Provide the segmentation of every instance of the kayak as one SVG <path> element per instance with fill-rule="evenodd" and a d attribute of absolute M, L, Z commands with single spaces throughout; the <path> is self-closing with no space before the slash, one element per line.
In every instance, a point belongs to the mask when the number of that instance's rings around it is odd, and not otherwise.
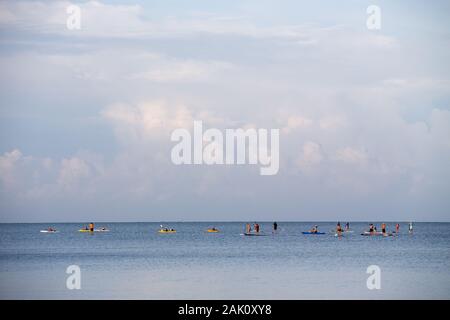
<path fill-rule="evenodd" d="M 220 231 L 216 229 L 207 229 L 207 232 L 210 233 L 217 233 Z"/>
<path fill-rule="evenodd" d="M 251 232 L 249 233 L 244 233 L 240 235 L 249 236 L 266 236 L 266 234 L 262 233 Z"/>
<path fill-rule="evenodd" d="M 326 233 L 324 232 L 302 232 L 302 234 L 309 235 L 323 235 Z"/>
<path fill-rule="evenodd" d="M 176 233 L 176 230 L 159 230 L 158 233 Z"/>
<path fill-rule="evenodd" d="M 105 229 L 94 229 L 95 232 L 108 232 L 111 230 Z"/>
<path fill-rule="evenodd" d="M 47 230 L 40 230 L 41 233 L 56 233 L 59 231 L 55 230 L 51 230 L 53 231 Z"/>
<path fill-rule="evenodd" d="M 94 231 L 87 230 L 85 229 L 81 229 L 77 231 L 82 232 L 92 232 Z"/>

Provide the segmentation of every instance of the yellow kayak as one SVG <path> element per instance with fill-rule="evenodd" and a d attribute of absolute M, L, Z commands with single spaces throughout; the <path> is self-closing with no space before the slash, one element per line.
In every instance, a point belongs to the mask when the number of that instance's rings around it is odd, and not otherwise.
<path fill-rule="evenodd" d="M 77 231 L 82 232 L 92 232 L 94 231 L 87 230 L 85 229 L 81 229 Z"/>
<path fill-rule="evenodd" d="M 157 232 L 161 233 L 176 233 L 176 230 L 164 230 L 162 229 Z"/>
<path fill-rule="evenodd" d="M 220 231 L 217 229 L 208 229 L 207 232 L 210 233 L 217 233 Z"/>

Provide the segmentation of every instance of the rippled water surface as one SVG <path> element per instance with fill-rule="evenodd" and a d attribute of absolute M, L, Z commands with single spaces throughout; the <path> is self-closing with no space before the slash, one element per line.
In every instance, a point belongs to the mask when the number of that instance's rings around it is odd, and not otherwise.
<path fill-rule="evenodd" d="M 407 223 L 401 223 L 400 235 L 393 237 L 364 237 L 359 234 L 367 227 L 367 223 L 351 223 L 352 233 L 340 238 L 333 236 L 334 223 L 320 223 L 319 227 L 326 235 L 304 235 L 300 233 L 309 229 L 313 223 L 280 222 L 277 234 L 271 234 L 272 223 L 261 223 L 262 230 L 268 236 L 254 237 L 241 236 L 245 223 L 172 223 L 167 226 L 177 230 L 176 234 L 158 234 L 159 223 L 108 223 L 96 224 L 109 228 L 110 232 L 89 234 L 78 232 L 82 224 L 54 224 L 59 232 L 54 234 L 39 233 L 49 225 L 37 224 L 0 224 L 0 298 L 105 299 L 272 299 L 385 299 L 410 298 L 421 299 L 450 298 L 450 223 L 415 223 L 413 235 L 407 234 Z M 69 290 L 66 286 L 66 270 L 69 265 L 79 265 L 81 272 L 81 290 Z M 381 270 L 381 290 L 368 290 L 365 283 L 370 275 L 366 273 L 368 265 L 378 265 Z M 206 233 L 205 230 L 213 225 L 222 232 L 214 234 Z M 395 224 L 391 223 L 387 225 L 391 230 Z"/>

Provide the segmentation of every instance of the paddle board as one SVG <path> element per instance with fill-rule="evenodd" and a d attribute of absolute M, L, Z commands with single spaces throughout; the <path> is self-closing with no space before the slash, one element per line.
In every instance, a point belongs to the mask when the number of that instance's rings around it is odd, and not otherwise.
<path fill-rule="evenodd" d="M 373 232 L 365 232 L 360 234 L 363 236 L 393 236 L 393 234 L 391 233 L 374 232 Z"/>
<path fill-rule="evenodd" d="M 247 236 L 266 236 L 266 234 L 260 233 L 256 233 L 253 232 L 249 233 L 244 233 L 240 235 Z"/>

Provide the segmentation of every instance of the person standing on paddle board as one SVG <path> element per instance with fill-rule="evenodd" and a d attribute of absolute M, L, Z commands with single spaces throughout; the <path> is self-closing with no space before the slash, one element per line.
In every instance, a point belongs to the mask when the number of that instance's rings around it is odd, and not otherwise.
<path fill-rule="evenodd" d="M 340 222 L 338 222 L 336 228 L 336 233 L 340 236 L 343 230 L 342 229 Z"/>
<path fill-rule="evenodd" d="M 277 224 L 275 221 L 273 224 L 273 231 L 276 232 L 277 230 Z"/>
<path fill-rule="evenodd" d="M 349 226 L 349 222 L 347 222 L 345 226 L 345 230 L 348 231 L 349 231 L 350 227 Z"/>
<path fill-rule="evenodd" d="M 397 222 L 396 227 L 396 233 L 399 233 L 399 230 L 400 226 Z"/>
<path fill-rule="evenodd" d="M 250 233 L 251 231 L 251 227 L 249 223 L 247 223 L 246 226 L 246 233 Z"/>
<path fill-rule="evenodd" d="M 386 233 L 386 225 L 387 224 L 383 223 L 381 225 L 382 232 L 383 234 Z"/>
<path fill-rule="evenodd" d="M 254 226 L 255 232 L 258 233 L 259 233 L 259 228 L 260 230 L 259 224 L 255 223 Z"/>

